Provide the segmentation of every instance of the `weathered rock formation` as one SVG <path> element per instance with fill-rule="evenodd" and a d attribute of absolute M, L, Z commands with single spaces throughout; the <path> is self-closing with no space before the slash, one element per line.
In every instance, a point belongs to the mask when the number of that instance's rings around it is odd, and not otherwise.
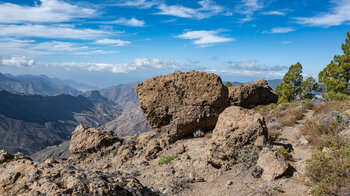
<path fill-rule="evenodd" d="M 278 99 L 278 95 L 272 91 L 272 90 L 268 85 L 267 81 L 263 79 L 247 84 L 243 84 L 241 85 L 228 87 L 229 91 L 229 97 L 231 105 L 235 105 L 240 106 L 246 108 L 252 108 L 258 105 L 267 105 L 273 103 L 277 103 Z"/>
<path fill-rule="evenodd" d="M 277 177 L 283 174 L 288 168 L 288 163 L 278 152 L 268 148 L 264 148 L 260 153 L 257 163 L 263 170 L 262 176 L 262 179 L 270 181 L 274 180 Z"/>
<path fill-rule="evenodd" d="M 99 130 L 95 128 L 86 127 L 82 125 L 80 125 L 76 127 L 76 128 L 73 132 L 69 148 L 70 152 L 74 154 L 75 153 L 87 153 L 96 151 L 102 148 L 103 147 L 109 146 L 116 142 L 116 141 L 120 140 L 119 138 L 114 132 L 110 131 L 105 131 Z"/>
<path fill-rule="evenodd" d="M 228 105 L 228 89 L 223 85 L 220 77 L 214 74 L 210 74 L 203 72 L 192 71 L 190 72 L 180 72 L 178 71 L 171 74 L 155 77 L 147 80 L 139 84 L 135 87 L 139 97 L 141 107 L 147 118 L 147 119 L 153 128 L 163 128 L 171 134 L 172 139 L 176 140 L 184 136 L 189 135 L 199 129 L 206 130 L 214 128 L 219 115 Z"/>
<path fill-rule="evenodd" d="M 2 162 L 0 166 L 0 195 L 6 196 L 19 195 L 107 195 L 130 196 L 142 195 L 149 196 L 158 195 L 145 187 L 136 179 L 132 177 L 120 176 L 116 174 L 110 173 L 97 172 L 80 168 L 77 168 L 65 161 L 56 161 L 52 159 L 49 159 L 43 163 L 39 164 L 20 154 L 13 155 L 9 156 L 7 152 L 1 150 L 0 155 Z"/>
<path fill-rule="evenodd" d="M 236 159 L 236 154 L 239 149 L 245 145 L 254 144 L 258 141 L 263 143 L 267 138 L 267 130 L 266 125 L 264 119 L 260 114 L 248 109 L 243 108 L 236 106 L 230 106 L 223 111 L 220 115 L 212 136 L 208 143 L 207 148 L 207 152 L 208 163 L 209 163 L 216 167 L 221 167 L 225 165 L 229 165 L 235 163 Z"/>

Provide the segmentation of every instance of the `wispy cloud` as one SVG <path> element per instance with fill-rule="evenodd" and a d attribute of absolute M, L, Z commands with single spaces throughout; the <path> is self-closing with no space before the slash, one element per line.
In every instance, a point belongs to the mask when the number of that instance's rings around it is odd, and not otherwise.
<path fill-rule="evenodd" d="M 286 14 L 286 13 L 282 11 L 278 11 L 274 10 L 276 11 L 270 11 L 262 12 L 263 15 L 272 15 L 281 16 L 285 16 Z"/>
<path fill-rule="evenodd" d="M 127 45 L 131 43 L 130 41 L 125 41 L 118 39 L 104 39 L 100 40 L 97 40 L 96 43 L 99 44 L 106 44 L 110 45 L 123 46 Z"/>
<path fill-rule="evenodd" d="M 204 0 L 197 2 L 200 6 L 200 8 L 195 8 L 197 9 L 187 7 L 180 5 L 168 5 L 164 3 L 163 3 L 157 7 L 161 11 L 155 14 L 163 15 L 167 15 L 185 18 L 189 18 L 200 19 L 208 18 L 212 16 L 217 15 L 221 13 L 225 10 L 222 6 L 218 5 L 212 1 L 210 0 Z"/>
<path fill-rule="evenodd" d="M 27 24 L 25 25 L 0 25 L 0 36 L 26 37 L 52 38 L 75 39 L 84 39 L 82 40 L 95 39 L 100 37 L 104 37 L 111 34 L 111 32 L 101 30 L 87 29 L 78 29 L 73 26 L 57 25 L 37 25 Z M 116 31 L 115 33 L 122 33 Z"/>
<path fill-rule="evenodd" d="M 102 22 L 100 23 L 109 24 L 116 24 L 128 26 L 143 27 L 145 26 L 145 21 L 141 20 L 139 20 L 133 17 L 133 18 L 130 19 L 122 18 L 119 19 L 114 21 Z"/>
<path fill-rule="evenodd" d="M 0 54 L 10 56 L 20 56 L 24 55 L 29 56 L 33 56 L 53 54 L 74 54 L 79 55 L 98 54 L 115 53 L 118 51 L 103 50 L 96 48 L 91 48 L 80 43 L 72 42 L 53 41 L 41 42 L 37 42 L 33 40 L 23 40 L 11 38 L 6 38 L 4 39 L 0 39 Z"/>
<path fill-rule="evenodd" d="M 350 1 L 348 0 L 340 0 L 338 1 L 333 1 L 334 3 L 333 7 L 332 7 L 328 13 L 321 13 L 315 16 L 311 17 L 295 17 L 296 23 L 309 26 L 317 26 L 324 27 L 337 26 L 345 23 L 350 21 Z"/>
<path fill-rule="evenodd" d="M 266 30 L 262 32 L 264 33 L 277 34 L 281 34 L 290 32 L 295 31 L 295 29 L 290 27 L 277 27 L 273 28 L 270 30 Z"/>
<path fill-rule="evenodd" d="M 260 0 L 241 0 L 241 3 L 238 4 L 235 9 L 236 12 L 241 14 L 246 15 L 245 18 L 240 19 L 240 22 L 245 23 L 243 22 L 247 22 L 253 20 L 253 19 L 252 15 L 255 14 L 253 13 L 264 8 L 264 3 Z"/>
<path fill-rule="evenodd" d="M 294 42 L 291 41 L 284 41 L 280 43 L 284 44 L 290 44 Z"/>
<path fill-rule="evenodd" d="M 96 12 L 94 9 L 81 7 L 81 6 L 74 5 L 67 3 L 62 0 L 40 0 L 40 5 L 31 6 L 21 5 L 9 3 L 4 3 L 0 4 L 0 23 L 7 23 L 30 22 L 32 23 L 37 22 L 63 22 L 70 21 L 74 19 L 81 18 L 91 17 L 95 16 Z"/>
<path fill-rule="evenodd" d="M 214 73 L 221 75 L 223 74 L 226 75 L 242 77 L 247 77 L 262 78 L 269 79 L 282 78 L 285 73 L 283 72 L 276 72 L 272 71 L 270 72 L 254 70 L 237 70 L 219 69 L 205 69 L 202 71 Z"/>
<path fill-rule="evenodd" d="M 281 71 L 289 68 L 286 66 L 281 66 L 277 65 L 273 66 L 268 66 L 261 64 L 259 64 L 257 60 L 248 60 L 246 61 L 242 61 L 234 63 L 235 62 L 229 61 L 228 64 L 232 64 L 230 66 L 230 68 L 236 69 L 240 69 L 254 71 Z"/>
<path fill-rule="evenodd" d="M 234 41 L 234 38 L 229 38 L 218 35 L 221 32 L 217 30 L 208 31 L 204 30 L 201 30 L 197 31 L 187 31 L 182 34 L 181 34 L 176 37 L 183 39 L 189 39 L 196 40 L 192 43 L 199 46 L 200 47 L 209 47 L 214 45 L 212 44 Z"/>
<path fill-rule="evenodd" d="M 32 59 L 29 59 L 25 57 L 12 57 L 8 58 L 0 58 L 0 64 L 1 66 L 16 67 L 30 67 L 34 65 L 35 63 L 36 62 Z"/>
<path fill-rule="evenodd" d="M 143 9 L 146 9 L 159 4 L 159 1 L 153 0 L 154 1 L 142 0 L 125 0 L 118 3 L 114 5 L 120 6 L 131 7 L 135 7 Z"/>

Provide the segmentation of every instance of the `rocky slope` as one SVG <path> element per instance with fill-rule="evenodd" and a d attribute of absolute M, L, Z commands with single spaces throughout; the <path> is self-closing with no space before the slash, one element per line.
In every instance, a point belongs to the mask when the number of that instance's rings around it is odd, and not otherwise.
<path fill-rule="evenodd" d="M 77 125 L 81 123 L 85 125 L 93 126 L 97 127 L 114 119 L 121 114 L 121 109 L 117 107 L 112 107 L 104 103 L 98 102 L 92 102 L 82 96 L 75 97 L 68 95 L 47 96 L 31 95 L 17 94 L 4 91 L 0 91 L 0 133 L 2 137 L 0 139 L 0 148 L 4 148 L 12 153 L 19 152 L 27 154 L 31 154 L 40 150 L 48 146 L 57 145 L 66 140 L 70 139 L 71 133 Z"/>

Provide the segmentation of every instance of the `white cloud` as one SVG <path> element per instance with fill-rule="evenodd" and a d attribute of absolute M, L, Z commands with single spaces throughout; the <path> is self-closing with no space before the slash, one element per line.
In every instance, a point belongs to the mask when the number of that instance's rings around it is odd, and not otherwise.
<path fill-rule="evenodd" d="M 101 40 L 97 40 L 96 43 L 99 44 L 104 44 L 113 45 L 120 46 L 124 46 L 131 43 L 130 41 L 125 41 L 118 39 L 103 39 Z"/>
<path fill-rule="evenodd" d="M 104 22 L 104 23 L 109 24 L 118 24 L 128 26 L 142 27 L 145 26 L 145 21 L 136 19 L 136 18 L 127 19 L 125 18 L 120 18 L 120 19 L 113 21 L 108 22 Z"/>
<path fill-rule="evenodd" d="M 142 9 L 146 9 L 151 7 L 155 5 L 158 5 L 159 3 L 158 1 L 154 1 L 140 0 L 125 0 L 120 3 L 116 4 L 118 6 L 135 7 L 137 7 Z"/>
<path fill-rule="evenodd" d="M 83 50 L 88 49 L 88 47 L 86 46 L 76 46 L 76 44 L 75 43 L 67 42 L 53 41 L 49 41 L 51 42 L 45 42 L 37 44 L 32 46 L 31 49 L 36 50 L 40 50 L 58 52 L 69 52 Z"/>
<path fill-rule="evenodd" d="M 131 71 L 141 70 L 148 69 L 150 70 L 155 69 L 177 69 L 182 66 L 184 65 L 180 63 L 176 63 L 173 59 L 166 59 L 162 60 L 155 58 L 136 58 L 130 63 L 120 63 L 116 64 L 98 63 L 83 63 L 71 62 L 57 63 L 53 63 L 46 66 L 52 66 L 66 68 L 64 69 L 70 70 L 74 69 L 90 71 L 104 72 L 119 73 L 127 73 Z"/>
<path fill-rule="evenodd" d="M 280 43 L 284 44 L 290 44 L 294 42 L 291 41 L 284 41 Z"/>
<path fill-rule="evenodd" d="M 59 25 L 34 25 L 29 24 L 25 25 L 0 25 L 0 36 L 5 36 L 26 37 L 30 37 L 51 38 L 55 38 L 76 39 L 93 39 L 111 34 L 110 32 L 100 30 L 86 29 L 78 29 L 73 26 Z M 116 33 L 121 33 L 119 32 L 113 32 Z"/>
<path fill-rule="evenodd" d="M 237 5 L 236 10 L 239 13 L 247 15 L 247 16 L 251 16 L 254 12 L 259 10 L 263 8 L 264 8 L 264 3 L 258 0 L 241 0 L 241 4 Z"/>
<path fill-rule="evenodd" d="M 217 35 L 220 31 L 211 30 L 213 31 L 200 30 L 198 31 L 188 31 L 184 33 L 177 36 L 178 38 L 185 39 L 192 39 L 196 41 L 192 42 L 196 45 L 198 45 L 201 47 L 208 47 L 214 45 L 212 44 L 234 41 L 234 38 L 229 38 Z"/>
<path fill-rule="evenodd" d="M 13 57 L 9 58 L 4 58 L 0 59 L 0 65 L 4 66 L 15 67 L 30 67 L 34 65 L 35 61 L 33 59 L 29 59 L 25 57 Z"/>
<path fill-rule="evenodd" d="M 281 66 L 277 65 L 273 66 L 268 66 L 260 64 L 259 65 L 257 60 L 248 60 L 246 61 L 242 61 L 235 63 L 234 63 L 230 61 L 227 63 L 231 64 L 233 64 L 229 67 L 235 69 L 240 69 L 254 71 L 281 71 L 289 68 L 286 66 Z"/>
<path fill-rule="evenodd" d="M 163 3 L 157 7 L 161 11 L 155 14 L 163 15 L 167 15 L 180 17 L 185 18 L 190 18 L 201 19 L 208 18 L 215 15 L 221 14 L 225 9 L 221 6 L 214 3 L 213 1 L 209 0 L 203 0 L 198 2 L 198 3 L 201 7 L 196 9 L 192 8 L 190 8 L 180 5 L 168 5 L 164 3 Z"/>
<path fill-rule="evenodd" d="M 270 30 L 263 31 L 263 33 L 267 33 L 276 34 L 286 33 L 290 32 L 295 31 L 295 29 L 290 27 L 277 27 L 273 28 Z"/>
<path fill-rule="evenodd" d="M 14 4 L 10 3 L 4 3 L 0 4 L 0 23 L 7 23 L 30 22 L 62 22 L 71 21 L 72 19 L 81 18 L 91 17 L 95 16 L 96 12 L 95 10 L 74 5 L 65 2 L 61 0 L 40 0 L 40 5 L 35 5 L 34 7 L 30 6 Z"/>
<path fill-rule="evenodd" d="M 301 24 L 309 26 L 317 26 L 326 27 L 342 25 L 343 23 L 348 22 L 350 21 L 350 1 L 348 0 L 338 0 L 340 1 L 335 1 L 334 5 L 328 13 L 321 13 L 315 16 L 311 17 L 296 17 L 295 19 L 298 24 Z"/>
<path fill-rule="evenodd" d="M 285 16 L 286 14 L 286 13 L 281 11 L 265 11 L 267 12 L 262 12 L 263 15 L 270 15 Z"/>

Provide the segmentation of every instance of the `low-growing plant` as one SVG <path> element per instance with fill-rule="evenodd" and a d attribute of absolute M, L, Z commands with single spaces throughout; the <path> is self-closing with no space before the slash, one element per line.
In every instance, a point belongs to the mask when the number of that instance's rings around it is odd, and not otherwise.
<path fill-rule="evenodd" d="M 281 131 L 280 131 L 273 129 L 269 129 L 268 132 L 268 142 L 271 144 L 280 136 L 282 135 Z"/>
<path fill-rule="evenodd" d="M 273 190 L 283 193 L 284 192 L 280 186 L 276 185 L 273 184 Z"/>
<path fill-rule="evenodd" d="M 169 163 L 178 157 L 178 154 L 175 154 L 175 155 L 163 157 L 161 157 L 158 161 L 159 164 L 168 164 Z"/>
<path fill-rule="evenodd" d="M 237 162 L 243 164 L 243 165 L 245 168 L 249 168 L 256 164 L 257 161 L 259 157 L 260 149 L 254 146 L 249 145 L 242 148 L 236 153 L 236 158 Z"/>
<path fill-rule="evenodd" d="M 322 143 L 319 147 L 319 151 L 313 154 L 311 159 L 307 161 L 306 170 L 306 174 L 309 179 L 307 185 L 311 187 L 311 194 L 316 196 L 331 195 L 347 195 L 350 191 L 350 140 L 336 137 L 332 140 L 327 140 Z M 331 152 L 322 152 L 321 148 L 322 148 L 327 147 L 331 149 Z"/>
<path fill-rule="evenodd" d="M 293 150 L 291 149 L 285 149 L 284 147 L 280 147 L 276 149 L 279 154 L 287 160 L 292 160 L 293 158 L 293 154 L 292 156 Z"/>
<path fill-rule="evenodd" d="M 113 156 L 116 156 L 118 152 L 118 148 L 113 151 Z"/>

